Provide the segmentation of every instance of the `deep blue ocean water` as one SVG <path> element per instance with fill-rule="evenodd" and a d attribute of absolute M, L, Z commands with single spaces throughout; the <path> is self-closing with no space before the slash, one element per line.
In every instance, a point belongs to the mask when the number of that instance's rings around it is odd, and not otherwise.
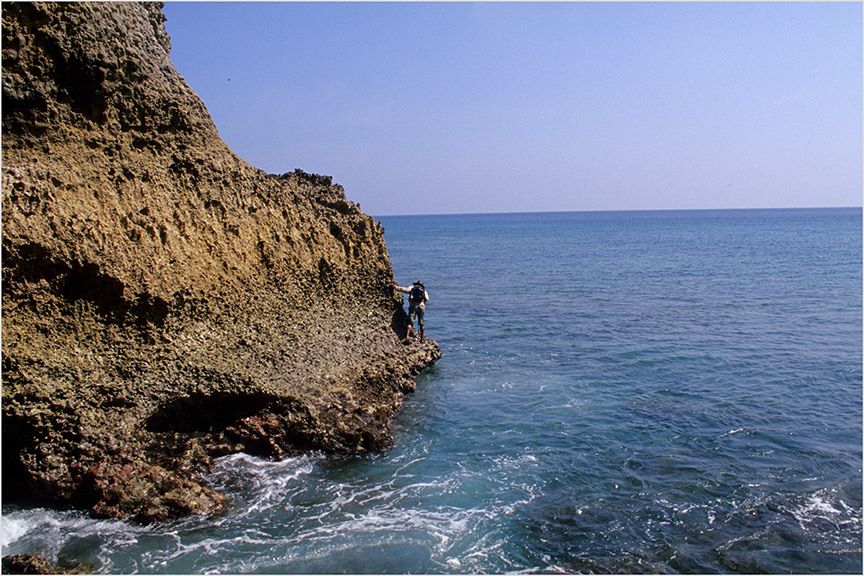
<path fill-rule="evenodd" d="M 88 519 L 80 513 L 3 507 L 3 554 L 31 552 L 67 562 L 90 561 L 102 573 L 503 573 L 507 572 L 682 573 L 862 573 L 862 217 L 860 209 L 805 210 L 560 213 L 380 218 L 399 283 L 422 279 L 428 288 L 427 333 L 443 347 L 444 357 L 421 378 L 396 419 L 396 448 L 374 456 L 331 458 L 313 454 L 275 464 L 239 454 L 221 459 L 211 481 L 233 496 L 233 512 L 216 520 L 191 519 L 148 527 Z"/>

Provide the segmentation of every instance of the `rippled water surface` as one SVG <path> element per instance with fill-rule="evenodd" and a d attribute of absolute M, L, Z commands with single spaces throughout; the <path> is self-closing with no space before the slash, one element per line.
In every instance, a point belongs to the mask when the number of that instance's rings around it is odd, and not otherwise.
<path fill-rule="evenodd" d="M 234 497 L 232 512 L 216 520 L 191 519 L 149 527 L 90 520 L 79 513 L 3 507 L 3 554 L 30 552 L 67 562 L 88 561 L 97 572 L 236 573 L 693 572 L 860 573 L 862 531 L 861 210 L 808 210 L 545 214 L 382 218 L 398 281 L 423 279 L 430 293 L 427 331 L 444 348 L 444 358 L 421 378 L 396 420 L 396 447 L 385 454 L 333 459 L 314 454 L 274 464 L 240 454 L 220 459 L 211 482 Z"/>

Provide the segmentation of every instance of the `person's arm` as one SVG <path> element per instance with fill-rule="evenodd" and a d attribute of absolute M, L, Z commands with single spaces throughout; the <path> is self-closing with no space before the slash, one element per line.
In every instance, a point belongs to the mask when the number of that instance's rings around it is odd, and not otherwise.
<path fill-rule="evenodd" d="M 428 290 L 425 290 L 424 288 L 424 303 L 429 301 L 429 294 Z"/>
<path fill-rule="evenodd" d="M 393 285 L 394 289 L 404 293 L 410 293 L 411 291 L 411 287 L 406 287 L 400 286 L 394 282 Z"/>

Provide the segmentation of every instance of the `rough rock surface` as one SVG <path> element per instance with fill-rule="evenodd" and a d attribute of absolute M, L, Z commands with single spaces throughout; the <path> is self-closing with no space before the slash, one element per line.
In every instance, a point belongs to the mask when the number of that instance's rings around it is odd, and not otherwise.
<path fill-rule="evenodd" d="M 86 565 L 80 565 L 68 567 L 55 564 L 37 556 L 29 555 L 11 555 L 2 557 L 2 573 L 7 574 L 88 574 L 93 572 L 92 566 Z"/>
<path fill-rule="evenodd" d="M 169 61 L 170 46 L 160 4 L 96 3 L 3 3 L 2 324 L 3 500 L 23 498 L 87 508 L 95 515 L 153 521 L 181 515 L 219 512 L 227 498 L 209 489 L 202 476 L 215 456 L 240 451 L 276 458 L 312 449 L 334 452 L 380 450 L 391 443 L 389 421 L 419 371 L 441 356 L 435 342 L 402 344 L 395 333 L 405 322 L 380 224 L 361 212 L 329 178 L 298 171 L 275 177 L 250 166 L 226 148 L 200 99 L 191 91 Z"/>

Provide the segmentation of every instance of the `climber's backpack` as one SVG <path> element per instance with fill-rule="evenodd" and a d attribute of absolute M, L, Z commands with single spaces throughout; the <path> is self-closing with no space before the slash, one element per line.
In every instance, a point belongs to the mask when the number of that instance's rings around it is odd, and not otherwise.
<path fill-rule="evenodd" d="M 409 294 L 409 303 L 414 304 L 418 304 L 424 302 L 425 298 L 425 287 L 421 284 L 414 284 Z"/>

